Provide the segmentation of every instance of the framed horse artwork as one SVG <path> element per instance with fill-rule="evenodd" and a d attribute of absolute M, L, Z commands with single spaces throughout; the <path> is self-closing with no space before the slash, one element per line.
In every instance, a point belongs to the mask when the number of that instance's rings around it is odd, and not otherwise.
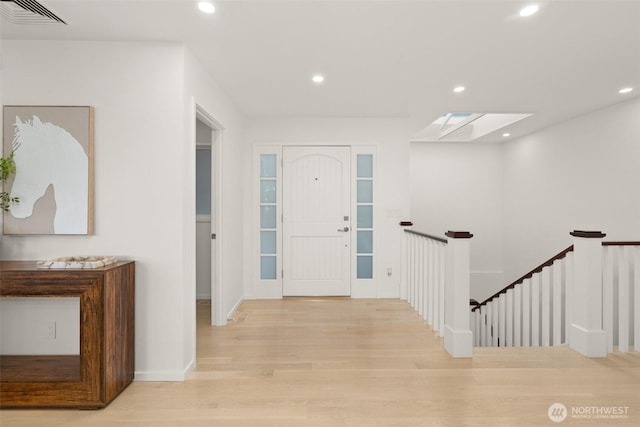
<path fill-rule="evenodd" d="M 3 218 L 3 234 L 18 235 L 93 235 L 93 165 L 94 109 L 88 106 L 4 106 L 3 145 L 4 156 L 8 156 L 13 150 L 16 171 L 14 176 L 5 182 L 5 190 L 13 197 L 17 197 L 20 201 L 11 205 Z"/>

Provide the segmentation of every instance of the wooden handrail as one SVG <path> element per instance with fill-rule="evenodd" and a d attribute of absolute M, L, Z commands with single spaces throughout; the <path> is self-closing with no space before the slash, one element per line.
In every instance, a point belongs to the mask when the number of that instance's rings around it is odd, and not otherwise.
<path fill-rule="evenodd" d="M 606 234 L 605 234 L 600 231 L 591 231 L 577 230 L 573 230 L 575 231 L 569 233 L 570 235 L 574 237 L 591 238 L 601 238 L 606 237 Z"/>
<path fill-rule="evenodd" d="M 609 242 L 602 242 L 602 246 L 640 246 L 640 241 L 611 241 Z"/>
<path fill-rule="evenodd" d="M 554 262 L 563 258 L 568 254 L 566 253 L 572 252 L 574 248 L 572 244 L 571 246 L 556 255 L 543 263 L 515 281 L 510 284 L 475 306 L 471 311 L 475 311 L 503 293 L 505 293 L 510 289 L 512 289 L 516 286 L 521 283 L 525 280 L 531 278 L 533 274 L 541 272 L 544 267 L 551 266 Z"/>
<path fill-rule="evenodd" d="M 419 232 L 412 230 L 404 229 L 404 232 L 416 235 L 434 240 L 447 244 L 447 240 L 443 238 Z"/>

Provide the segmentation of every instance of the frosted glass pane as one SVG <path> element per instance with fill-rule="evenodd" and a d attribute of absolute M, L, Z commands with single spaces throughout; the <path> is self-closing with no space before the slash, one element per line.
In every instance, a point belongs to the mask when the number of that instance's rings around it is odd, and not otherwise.
<path fill-rule="evenodd" d="M 272 280 L 276 279 L 276 257 L 270 257 L 262 256 L 260 260 L 261 262 L 260 274 L 260 278 L 264 280 Z"/>
<path fill-rule="evenodd" d="M 260 177 L 276 177 L 277 171 L 277 156 L 274 154 L 262 154 L 260 157 Z"/>
<path fill-rule="evenodd" d="M 367 155 L 357 155 L 357 177 L 362 177 L 373 178 L 373 156 L 369 154 Z"/>
<path fill-rule="evenodd" d="M 373 278 L 373 265 L 372 261 L 373 257 L 371 256 L 357 256 L 357 279 L 369 279 Z"/>
<path fill-rule="evenodd" d="M 211 149 L 196 149 L 196 214 L 211 215 Z"/>
<path fill-rule="evenodd" d="M 276 254 L 276 231 L 261 231 L 261 254 Z"/>
<path fill-rule="evenodd" d="M 373 207 L 369 205 L 361 206 L 357 206 L 357 228 L 373 228 Z"/>
<path fill-rule="evenodd" d="M 357 231 L 357 253 L 360 254 L 373 253 L 373 248 L 372 231 Z"/>
<path fill-rule="evenodd" d="M 357 180 L 357 203 L 373 203 L 373 181 L 369 180 Z"/>
<path fill-rule="evenodd" d="M 276 203 L 276 180 L 261 180 L 260 185 L 260 199 L 261 203 Z"/>
<path fill-rule="evenodd" d="M 260 206 L 260 228 L 265 229 L 272 229 L 276 228 L 276 206 Z"/>

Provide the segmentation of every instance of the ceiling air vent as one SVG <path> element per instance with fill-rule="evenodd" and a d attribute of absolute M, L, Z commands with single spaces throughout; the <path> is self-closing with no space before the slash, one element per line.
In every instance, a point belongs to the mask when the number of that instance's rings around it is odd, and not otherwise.
<path fill-rule="evenodd" d="M 1 0 L 0 5 L 0 12 L 2 19 L 10 23 L 18 25 L 62 24 L 67 23 L 40 3 L 34 0 Z"/>

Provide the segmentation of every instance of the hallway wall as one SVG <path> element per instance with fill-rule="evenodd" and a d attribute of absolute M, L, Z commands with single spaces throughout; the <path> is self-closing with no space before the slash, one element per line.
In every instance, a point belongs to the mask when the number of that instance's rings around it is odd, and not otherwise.
<path fill-rule="evenodd" d="M 246 152 L 242 136 L 243 117 L 200 64 L 180 43 L 32 41 L 2 40 L 2 102 L 7 105 L 90 105 L 95 107 L 95 233 L 91 236 L 3 236 L 0 240 L 0 259 L 44 259 L 63 256 L 86 255 L 111 255 L 136 261 L 136 354 L 135 367 L 137 380 L 183 380 L 195 364 L 195 123 L 194 98 L 225 127 L 223 152 L 225 163 L 223 180 L 228 187 L 222 204 L 233 214 L 223 214 L 224 230 L 242 230 L 242 196 L 238 194 L 243 178 L 243 162 Z M 226 292 L 223 308 L 225 318 L 242 298 L 242 237 L 230 233 L 223 243 Z"/>
<path fill-rule="evenodd" d="M 607 234 L 606 240 L 640 240 L 640 97 L 578 117 L 503 145 L 504 245 L 505 280 L 512 281 L 571 244 L 570 230 L 599 230 Z"/>
<path fill-rule="evenodd" d="M 503 203 L 501 146 L 497 144 L 484 144 L 445 142 L 416 142 L 411 144 L 411 160 L 410 164 L 411 184 L 411 211 L 415 230 L 442 237 L 449 230 L 459 230 L 470 231 L 474 236 L 471 240 L 471 298 L 482 300 L 491 295 L 503 281 L 502 252 L 502 229 L 503 225 L 502 208 Z"/>

